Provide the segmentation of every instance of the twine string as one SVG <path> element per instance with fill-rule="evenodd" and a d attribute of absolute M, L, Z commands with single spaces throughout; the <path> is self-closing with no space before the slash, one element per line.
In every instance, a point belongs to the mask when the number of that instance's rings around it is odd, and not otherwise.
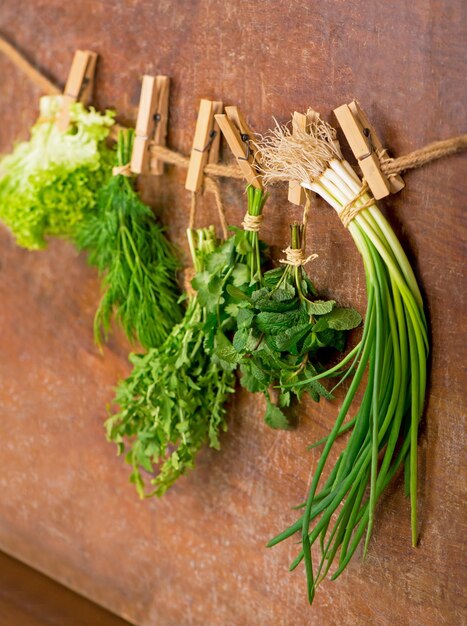
<path fill-rule="evenodd" d="M 190 162 L 190 158 L 178 152 L 150 141 L 149 146 L 151 156 L 158 160 L 187 170 Z M 243 175 L 236 164 L 229 165 L 227 164 L 207 164 L 203 171 L 206 176 L 215 177 L 223 177 L 241 180 Z"/>
<path fill-rule="evenodd" d="M 196 293 L 192 286 L 191 282 L 196 275 L 196 271 L 194 267 L 186 267 L 183 272 L 183 283 L 185 292 L 189 297 L 193 297 Z"/>
<path fill-rule="evenodd" d="M 17 50 L 6 40 L 0 36 L 0 51 L 21 71 L 26 75 L 26 77 L 42 91 L 51 95 L 58 95 L 62 93 L 62 90 L 60 89 L 51 81 L 38 70 Z"/>
<path fill-rule="evenodd" d="M 388 177 L 412 169 L 420 167 L 432 161 L 467 149 L 467 133 L 444 140 L 433 142 L 422 148 L 397 158 L 391 158 L 386 155 L 381 165 L 381 169 Z M 45 93 L 56 95 L 63 93 L 55 84 L 34 67 L 32 63 L 0 35 L 0 50 L 18 69 L 24 73 L 29 80 Z M 162 146 L 152 145 L 151 152 L 161 161 L 183 167 L 187 170 L 189 161 L 188 157 Z M 237 165 L 207 164 L 203 172 L 210 176 L 240 179 L 244 178 Z M 111 130 L 111 136 L 116 137 L 118 131 L 124 129 L 123 125 L 115 124 Z"/>
<path fill-rule="evenodd" d="M 446 156 L 448 156 L 467 149 L 467 133 L 444 140 L 433 142 L 404 156 L 393 158 L 388 157 L 382 162 L 381 167 L 382 170 L 387 176 L 396 175 L 406 170 L 418 168 L 430 162 Z"/>
<path fill-rule="evenodd" d="M 312 254 L 305 257 L 306 243 L 306 235 L 309 213 L 311 206 L 311 195 L 309 190 L 305 190 L 306 198 L 302 217 L 301 246 L 300 248 L 292 248 L 289 246 L 283 251 L 287 257 L 278 262 L 296 267 L 305 265 L 319 256 L 316 254 Z"/>
<path fill-rule="evenodd" d="M 204 182 L 204 186 L 207 191 L 213 194 L 218 212 L 221 227 L 224 239 L 227 239 L 227 235 L 228 227 L 223 204 L 222 199 L 220 187 L 219 182 L 210 176 L 206 176 Z"/>
<path fill-rule="evenodd" d="M 364 178 L 362 181 L 362 186 L 360 190 L 352 200 L 344 206 L 342 210 L 339 212 L 339 216 L 345 228 L 347 228 L 353 219 L 363 210 L 375 204 L 375 199 L 370 195 L 369 199 L 362 204 L 358 204 L 361 199 L 368 193 L 369 189 L 368 184 Z"/>
<path fill-rule="evenodd" d="M 305 258 L 304 250 L 301 248 L 294 249 L 289 246 L 289 247 L 282 251 L 286 254 L 286 258 L 279 261 L 280 263 L 296 267 L 305 265 L 319 256 L 316 254 L 312 254 L 306 257 Z"/>
<path fill-rule="evenodd" d="M 389 157 L 385 148 L 378 153 L 383 173 L 390 178 L 404 171 L 417 168 L 438 159 L 467 149 L 467 133 L 451 138 L 431 143 L 406 155 L 396 158 Z M 6 40 L 0 36 L 0 51 L 34 84 L 45 93 L 59 95 L 63 91 L 32 65 L 30 61 L 17 50 Z M 224 177 L 240 180 L 244 177 L 237 165 L 215 164 L 207 164 L 204 169 L 204 188 L 214 195 L 224 236 L 227 237 L 227 224 L 219 186 L 215 178 Z M 150 142 L 150 151 L 152 156 L 163 162 L 188 170 L 190 158 L 164 146 Z M 368 190 L 367 184 L 364 180 L 361 190 L 340 212 L 340 218 L 346 228 L 359 212 L 375 203 L 372 197 L 362 204 L 358 204 Z M 293 265 L 304 265 L 317 256 L 311 255 L 305 258 L 303 249 L 294 251 L 288 248 L 284 251 L 287 258 L 281 262 Z M 189 223 L 192 228 L 195 221 L 199 192 L 193 192 L 191 199 Z M 310 193 L 307 193 L 303 214 L 303 242 L 305 239 L 309 212 L 311 205 Z M 243 224 L 246 229 L 258 233 L 260 220 L 254 221 L 250 220 L 251 216 L 245 216 Z M 129 165 L 113 168 L 113 175 L 130 176 Z M 115 124 L 111 127 L 110 136 L 116 138 L 120 130 L 124 130 L 126 126 Z"/>
<path fill-rule="evenodd" d="M 216 180 L 209 176 L 206 176 L 204 180 L 204 189 L 200 191 L 191 192 L 191 198 L 189 220 L 189 228 L 193 229 L 195 225 L 197 209 L 198 209 L 199 198 L 203 190 L 207 191 L 213 194 L 215 200 L 220 222 L 223 238 L 227 240 L 228 227 L 219 184 Z"/>
<path fill-rule="evenodd" d="M 263 219 L 263 214 L 257 215 L 251 215 L 247 212 L 244 217 L 242 222 L 242 226 L 245 231 L 254 232 L 259 233 Z"/>
<path fill-rule="evenodd" d="M 113 167 L 112 172 L 113 176 L 117 176 L 120 175 L 126 177 L 131 177 L 134 175 L 131 171 L 130 167 L 130 163 Z"/>

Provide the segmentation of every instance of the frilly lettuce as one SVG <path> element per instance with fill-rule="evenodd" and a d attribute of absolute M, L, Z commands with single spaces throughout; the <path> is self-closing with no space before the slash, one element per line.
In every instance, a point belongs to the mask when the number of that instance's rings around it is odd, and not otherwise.
<path fill-rule="evenodd" d="M 81 103 L 72 104 L 70 111 L 70 129 L 64 133 L 60 132 L 54 122 L 61 105 L 61 96 L 43 96 L 40 101 L 40 117 L 31 130 L 31 137 L 29 141 L 17 144 L 12 153 L 0 160 L 0 218 L 13 233 L 19 245 L 31 249 L 43 248 L 46 244 L 45 236 L 73 238 L 76 227 L 95 206 L 97 192 L 109 177 L 114 157 L 114 151 L 107 147 L 105 141 L 114 122 L 114 112 L 108 111 L 102 114 L 91 108 L 86 110 Z"/>

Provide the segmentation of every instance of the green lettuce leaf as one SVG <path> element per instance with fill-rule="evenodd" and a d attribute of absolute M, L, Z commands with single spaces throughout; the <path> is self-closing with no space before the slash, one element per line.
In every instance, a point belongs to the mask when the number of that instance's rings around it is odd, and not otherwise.
<path fill-rule="evenodd" d="M 12 153 L 0 160 L 0 218 L 12 232 L 18 244 L 29 249 L 45 248 L 47 236 L 73 238 L 77 225 L 95 208 L 96 194 L 110 175 L 115 152 L 107 147 L 105 141 L 114 122 L 114 113 L 110 111 L 101 114 L 92 109 L 85 109 L 81 103 L 72 103 L 70 111 L 70 128 L 63 134 L 54 123 L 61 106 L 61 96 L 43 96 L 40 102 L 40 117 L 32 128 L 30 140 L 17 144 Z"/>

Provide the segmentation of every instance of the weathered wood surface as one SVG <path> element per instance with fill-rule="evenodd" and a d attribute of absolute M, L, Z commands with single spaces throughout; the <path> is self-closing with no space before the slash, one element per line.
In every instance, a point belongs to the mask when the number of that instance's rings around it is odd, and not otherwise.
<path fill-rule="evenodd" d="M 126 343 L 117 333 L 101 356 L 92 342 L 92 320 L 99 296 L 99 282 L 95 273 L 68 243 L 53 241 L 46 252 L 32 253 L 16 248 L 7 232 L 0 231 L 0 437 L 0 547 L 139 625 L 294 625 L 353 626 L 357 624 L 437 626 L 464 624 L 464 485 L 465 345 L 461 334 L 465 317 L 463 266 L 466 182 L 464 157 L 456 156 L 406 175 L 406 190 L 382 203 L 413 260 L 427 300 L 433 336 L 431 381 L 426 416 L 420 439 L 420 548 L 410 548 L 409 507 L 399 479 L 382 502 L 367 562 L 356 559 L 338 581 L 323 583 L 312 610 L 306 604 L 303 571 L 286 572 L 296 547 L 290 544 L 266 551 L 265 541 L 296 517 L 288 508 L 303 500 L 319 451 L 307 452 L 304 446 L 328 432 L 340 402 L 304 405 L 297 430 L 275 433 L 262 424 L 263 401 L 240 392 L 232 402 L 230 425 L 221 453 L 205 450 L 194 473 L 180 481 L 161 501 L 139 501 L 128 482 L 128 469 L 105 439 L 102 424 L 115 381 L 128 372 Z M 306 0 L 227 3 L 219 0 L 62 3 L 54 0 L 2 1 L 0 8 L 0 29 L 52 77 L 63 85 L 75 47 L 100 53 L 95 105 L 116 107 L 123 122 L 134 123 L 142 73 L 167 74 L 172 80 L 168 144 L 187 154 L 191 146 L 199 98 L 206 97 L 241 106 L 255 130 L 266 131 L 274 114 L 281 121 L 311 105 L 326 115 L 336 106 L 357 96 L 391 149 L 399 155 L 433 140 L 465 131 L 465 5 L 464 1 L 322 2 Z M 364 309 L 364 276 L 354 245 L 331 210 L 319 201 L 312 212 L 308 245 L 321 256 L 309 269 L 324 294 Z M 38 93 L 4 58 L 0 58 L 0 150 L 7 151 L 35 119 Z M 185 172 L 170 170 L 165 177 L 143 178 L 140 187 L 176 242 L 182 245 L 190 201 L 183 187 Z M 262 233 L 278 255 L 286 243 L 288 221 L 299 216 L 299 209 L 287 203 L 287 187 L 273 192 Z M 229 220 L 239 225 L 246 205 L 239 183 L 222 181 Z M 201 204 L 199 224 L 216 221 L 213 202 L 208 196 Z"/>
<path fill-rule="evenodd" d="M 0 552 L 0 624 L 7 626 L 129 626 L 128 622 L 100 607 L 46 576 L 5 554 Z"/>

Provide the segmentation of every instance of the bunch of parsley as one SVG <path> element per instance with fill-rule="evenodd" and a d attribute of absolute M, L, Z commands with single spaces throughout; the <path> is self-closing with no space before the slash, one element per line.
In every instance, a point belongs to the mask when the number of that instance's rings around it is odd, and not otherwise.
<path fill-rule="evenodd" d="M 134 369 L 129 377 L 120 383 L 117 389 L 115 401 L 120 408 L 106 423 L 108 439 L 118 444 L 120 453 L 126 452 L 126 460 L 132 467 L 131 480 L 135 485 L 140 496 L 144 497 L 153 495 L 162 496 L 177 478 L 193 467 L 195 458 L 200 449 L 207 443 L 214 448 L 219 449 L 219 432 L 226 429 L 225 412 L 225 403 L 229 394 L 233 392 L 234 377 L 230 369 L 225 369 L 211 358 L 205 346 L 206 311 L 196 295 L 189 296 L 184 318 L 172 331 L 161 347 L 152 349 L 142 355 L 133 354 L 129 357 Z M 209 253 L 215 253 L 216 245 L 214 228 L 187 232 L 196 271 L 203 271 Z M 153 475 L 147 479 L 152 488 L 147 492 L 142 470 Z"/>
<path fill-rule="evenodd" d="M 162 226 L 157 222 L 150 208 L 141 201 L 134 187 L 134 178 L 119 174 L 111 177 L 108 183 L 98 192 L 96 207 L 81 224 L 76 233 L 75 240 L 79 248 L 87 250 L 89 262 L 97 267 L 103 275 L 103 296 L 95 316 L 94 331 L 96 342 L 100 343 L 102 339 L 102 330 L 107 337 L 113 313 L 118 318 L 130 340 L 138 340 L 143 347 L 148 349 L 162 344 L 175 324 L 182 319 L 182 310 L 178 302 L 179 292 L 176 280 L 176 271 L 179 265 L 172 246 L 165 236 Z M 129 163 L 133 144 L 133 130 L 119 132 L 117 147 L 117 165 L 123 166 Z"/>
<path fill-rule="evenodd" d="M 29 141 L 17 144 L 13 152 L 0 160 L 0 218 L 11 231 L 19 245 L 31 249 L 40 249 L 45 247 L 48 235 L 73 239 L 78 226 L 95 205 L 97 192 L 110 176 L 114 153 L 105 143 L 113 122 L 114 112 L 97 113 L 93 108 L 85 109 L 81 103 L 72 103 L 70 111 L 70 128 L 65 132 L 61 132 L 54 123 L 61 104 L 61 96 L 43 96 L 40 102 L 40 118 L 31 130 L 31 137 Z"/>
<path fill-rule="evenodd" d="M 257 233 L 234 229 L 234 234 L 224 242 L 217 243 L 213 227 L 196 231 L 188 230 L 188 240 L 196 274 L 191 283 L 196 294 L 188 296 L 188 303 L 184 319 L 172 331 L 160 348 L 154 348 L 142 355 L 130 355 L 134 370 L 117 388 L 115 402 L 119 409 L 106 422 L 108 439 L 118 444 L 119 453 L 126 453 L 126 460 L 132 467 L 131 479 L 141 497 L 154 495 L 161 496 L 183 474 L 194 466 L 196 455 L 206 443 L 217 450 L 220 446 L 220 433 L 227 428 L 225 403 L 234 389 L 236 364 L 222 358 L 222 352 L 229 344 L 228 337 L 235 327 L 239 296 L 250 297 L 259 286 L 258 277 L 262 248 Z M 249 213 L 260 215 L 265 199 L 262 190 L 249 190 Z M 150 473 L 146 480 L 143 472 Z"/>

